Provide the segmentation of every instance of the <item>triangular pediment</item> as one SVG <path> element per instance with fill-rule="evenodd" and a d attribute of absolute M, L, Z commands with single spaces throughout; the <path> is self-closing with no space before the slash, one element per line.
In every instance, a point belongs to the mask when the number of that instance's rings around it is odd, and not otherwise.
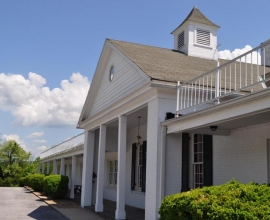
<path fill-rule="evenodd" d="M 85 120 L 94 116 L 113 105 L 113 104 L 117 102 L 147 83 L 150 79 L 150 77 L 144 73 L 131 61 L 120 51 L 114 46 L 106 39 L 94 76 L 93 77 L 89 91 L 79 120 L 78 125 Z M 112 80 L 110 78 L 110 71 L 113 66 L 114 70 L 114 76 Z"/>

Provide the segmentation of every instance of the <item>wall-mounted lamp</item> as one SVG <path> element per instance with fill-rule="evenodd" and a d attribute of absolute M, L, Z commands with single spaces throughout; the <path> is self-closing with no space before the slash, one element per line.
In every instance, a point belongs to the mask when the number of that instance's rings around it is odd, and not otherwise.
<path fill-rule="evenodd" d="M 216 131 L 218 127 L 219 126 L 210 126 L 210 130 L 212 131 Z"/>
<path fill-rule="evenodd" d="M 137 140 L 137 144 L 139 147 L 140 143 L 141 137 L 139 133 L 140 133 L 140 122 L 141 116 L 138 116 L 138 134 L 136 138 Z"/>

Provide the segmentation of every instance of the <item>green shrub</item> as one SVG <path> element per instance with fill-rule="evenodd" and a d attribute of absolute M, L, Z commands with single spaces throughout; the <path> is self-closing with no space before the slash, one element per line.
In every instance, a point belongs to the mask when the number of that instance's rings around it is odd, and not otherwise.
<path fill-rule="evenodd" d="M 43 190 L 46 194 L 55 199 L 59 199 L 63 198 L 67 195 L 68 191 L 68 184 L 69 180 L 67 176 L 57 175 L 52 175 L 44 177 L 44 181 Z"/>
<path fill-rule="evenodd" d="M 29 176 L 29 181 L 28 179 L 30 187 L 35 191 L 42 191 L 43 187 L 43 180 L 45 176 L 44 174 L 33 174 Z"/>
<path fill-rule="evenodd" d="M 25 178 L 27 177 L 21 177 L 19 180 L 19 186 L 21 187 L 25 186 L 24 181 L 25 183 Z"/>
<path fill-rule="evenodd" d="M 225 219 L 244 220 L 253 220 L 270 219 L 270 187 L 264 184 L 261 185 L 252 183 L 246 184 L 242 184 L 234 180 L 233 180 L 225 184 L 218 186 L 204 187 L 199 189 L 195 189 L 187 192 L 172 195 L 165 197 L 159 210 L 159 213 L 162 220 L 188 220 L 192 219 L 199 220 Z"/>
<path fill-rule="evenodd" d="M 24 180 L 24 186 L 30 186 L 29 182 L 30 178 L 31 175 L 29 175 L 25 177 Z"/>
<path fill-rule="evenodd" d="M 4 186 L 3 185 L 3 181 L 1 177 L 0 178 L 0 187 Z"/>
<path fill-rule="evenodd" d="M 15 178 L 9 177 L 7 177 L 3 179 L 2 184 L 3 187 L 15 187 L 19 186 L 19 183 L 17 179 Z"/>

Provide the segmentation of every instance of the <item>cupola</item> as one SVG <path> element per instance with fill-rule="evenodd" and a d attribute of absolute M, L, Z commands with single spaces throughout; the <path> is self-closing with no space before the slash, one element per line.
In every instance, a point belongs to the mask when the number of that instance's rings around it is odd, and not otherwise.
<path fill-rule="evenodd" d="M 174 34 L 174 49 L 182 52 L 190 56 L 200 57 L 203 58 L 216 60 L 218 59 L 217 40 L 217 31 L 220 27 L 211 21 L 204 15 L 202 13 L 195 5 L 185 20 L 170 34 Z"/>

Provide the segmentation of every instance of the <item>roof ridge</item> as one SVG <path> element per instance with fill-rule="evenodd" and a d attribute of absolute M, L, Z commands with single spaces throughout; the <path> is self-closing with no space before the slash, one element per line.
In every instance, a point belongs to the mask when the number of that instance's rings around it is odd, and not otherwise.
<path fill-rule="evenodd" d="M 112 41 L 124 43 L 139 45 L 149 47 L 160 49 L 169 50 L 169 51 L 173 51 L 175 49 L 170 49 L 168 48 L 155 46 L 149 45 L 138 43 L 128 41 L 118 40 L 106 38 L 108 41 L 112 43 Z"/>

